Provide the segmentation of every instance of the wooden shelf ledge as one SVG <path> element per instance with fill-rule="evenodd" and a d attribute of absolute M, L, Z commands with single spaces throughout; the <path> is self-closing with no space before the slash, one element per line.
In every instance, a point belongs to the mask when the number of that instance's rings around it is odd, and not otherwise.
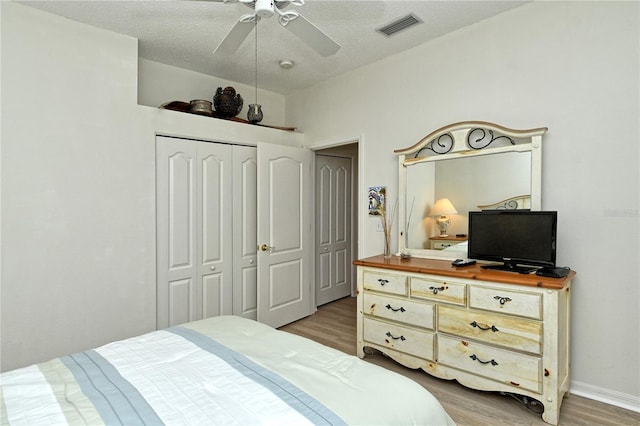
<path fill-rule="evenodd" d="M 220 119 L 258 126 L 270 128 L 280 130 L 290 131 L 294 131 L 297 129 L 294 127 L 276 126 L 257 123 L 251 123 L 244 119 L 236 117 L 222 117 L 218 116 L 216 111 L 212 111 L 211 113 L 197 113 L 190 111 L 190 103 L 181 101 L 171 101 L 161 105 L 160 108 L 169 110 L 187 113 L 195 115 Z"/>

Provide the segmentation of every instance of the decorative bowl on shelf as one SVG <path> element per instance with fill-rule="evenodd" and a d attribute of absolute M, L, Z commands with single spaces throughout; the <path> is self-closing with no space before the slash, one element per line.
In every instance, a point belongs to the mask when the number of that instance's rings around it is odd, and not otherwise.
<path fill-rule="evenodd" d="M 223 117 L 234 117 L 239 114 L 243 106 L 243 100 L 240 94 L 236 94 L 234 87 L 227 87 L 223 89 L 218 87 L 213 98 L 213 104 L 218 116 Z"/>
<path fill-rule="evenodd" d="M 189 110 L 191 113 L 207 115 L 212 115 L 212 103 L 209 101 L 200 99 L 190 100 Z"/>

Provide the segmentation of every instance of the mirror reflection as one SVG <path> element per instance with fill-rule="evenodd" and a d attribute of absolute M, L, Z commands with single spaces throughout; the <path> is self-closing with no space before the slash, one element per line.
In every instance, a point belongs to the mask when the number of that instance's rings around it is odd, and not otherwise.
<path fill-rule="evenodd" d="M 455 250 L 454 245 L 459 245 L 460 251 L 466 251 L 466 241 L 468 212 L 480 210 L 478 206 L 492 204 L 516 196 L 531 194 L 531 152 L 508 152 L 419 163 L 406 167 L 406 185 L 405 210 L 406 214 L 405 233 L 405 247 L 412 249 Z M 449 220 L 449 224 L 445 228 L 445 234 L 449 237 L 438 237 L 444 233 L 437 223 L 438 215 L 434 216 L 434 206 L 436 201 L 447 198 L 457 214 L 447 214 L 445 218 Z"/>

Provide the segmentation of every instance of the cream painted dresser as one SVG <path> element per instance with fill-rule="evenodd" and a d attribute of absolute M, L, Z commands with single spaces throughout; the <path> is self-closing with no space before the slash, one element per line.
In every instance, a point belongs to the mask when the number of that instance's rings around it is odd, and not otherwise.
<path fill-rule="evenodd" d="M 482 390 L 508 392 L 527 396 L 537 400 L 544 405 L 543 420 L 554 425 L 558 423 L 560 405 L 570 386 L 570 288 L 575 272 L 571 271 L 567 277 L 558 279 L 485 270 L 476 265 L 460 268 L 453 267 L 449 261 L 414 258 L 403 260 L 395 256 L 388 258 L 378 256 L 356 261 L 358 289 L 357 355 L 362 359 L 365 355 L 365 346 L 376 349 L 409 368 L 419 368 L 439 378 L 456 380 L 467 387 Z"/>

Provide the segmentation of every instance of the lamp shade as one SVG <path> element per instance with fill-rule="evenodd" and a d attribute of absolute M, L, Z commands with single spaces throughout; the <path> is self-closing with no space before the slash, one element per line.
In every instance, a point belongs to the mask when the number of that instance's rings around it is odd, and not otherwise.
<path fill-rule="evenodd" d="M 437 200 L 433 207 L 431 209 L 431 216 L 443 216 L 457 214 L 457 211 L 450 201 L 446 197 L 441 199 Z"/>

